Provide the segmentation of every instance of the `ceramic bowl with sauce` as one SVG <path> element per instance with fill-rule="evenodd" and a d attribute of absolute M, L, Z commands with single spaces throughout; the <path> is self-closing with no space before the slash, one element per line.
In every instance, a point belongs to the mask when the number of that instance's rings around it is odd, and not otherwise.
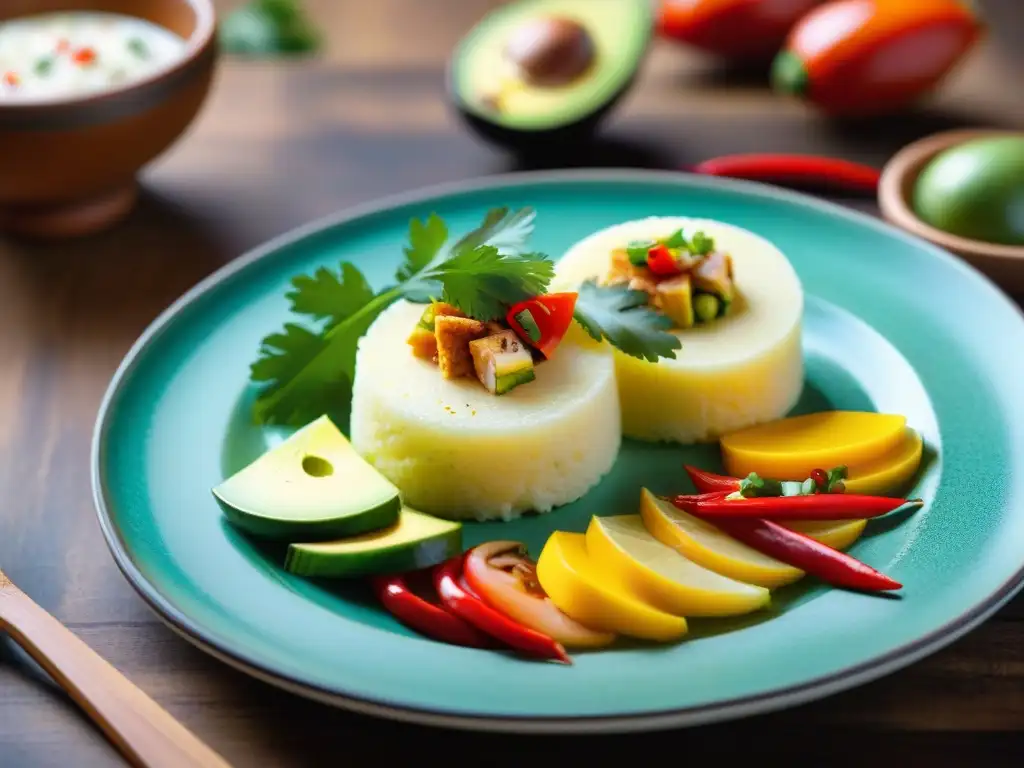
<path fill-rule="evenodd" d="M 880 179 L 878 197 L 883 216 L 892 223 L 962 257 L 1010 293 L 1024 294 L 1024 245 L 1013 243 L 1006 232 L 1016 232 L 1018 241 L 1024 229 L 1024 158 L 1020 157 L 1024 132 L 986 129 L 948 131 L 926 137 L 905 147 L 886 164 Z M 947 229 L 937 226 L 942 220 L 948 223 Z M 967 229 L 975 230 L 972 235 L 962 234 Z M 987 225 L 990 235 L 981 236 Z"/>
<path fill-rule="evenodd" d="M 217 56 L 215 11 L 210 0 L 3 0 L 0 9 L 0 231 L 38 237 L 68 237 L 93 233 L 116 223 L 130 211 L 137 195 L 137 172 L 178 140 L 198 113 L 208 94 Z"/>

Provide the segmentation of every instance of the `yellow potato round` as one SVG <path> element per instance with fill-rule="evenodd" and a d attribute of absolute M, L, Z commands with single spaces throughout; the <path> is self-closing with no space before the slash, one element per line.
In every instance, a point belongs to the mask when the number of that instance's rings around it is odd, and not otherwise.
<path fill-rule="evenodd" d="M 677 217 L 652 217 L 619 224 L 595 233 L 571 247 L 558 264 L 552 290 L 572 290 L 588 278 L 603 279 L 609 268 L 612 251 L 632 240 L 666 237 L 681 227 L 689 235 L 700 229 L 715 239 L 717 248 L 731 254 L 739 298 L 731 314 L 707 324 L 676 331 L 683 345 L 674 358 L 649 363 L 614 350 L 624 435 L 643 440 L 688 443 L 715 440 L 722 434 L 782 417 L 796 404 L 804 384 L 801 333 L 803 294 L 799 279 L 785 256 L 769 242 L 747 230 L 715 221 Z"/>

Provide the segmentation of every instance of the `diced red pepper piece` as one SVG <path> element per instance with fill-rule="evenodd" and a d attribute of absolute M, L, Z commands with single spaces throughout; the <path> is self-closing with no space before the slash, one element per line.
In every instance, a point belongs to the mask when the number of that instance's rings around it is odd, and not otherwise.
<path fill-rule="evenodd" d="M 433 574 L 434 585 L 445 607 L 461 618 L 498 640 L 522 652 L 539 658 L 572 664 L 563 646 L 544 634 L 520 625 L 467 592 L 461 585 L 463 562 L 462 556 L 457 556 L 435 567 Z"/>
<path fill-rule="evenodd" d="M 58 42 L 56 46 L 56 51 L 59 53 L 64 53 L 70 51 L 70 42 L 65 38 L 61 38 Z"/>
<path fill-rule="evenodd" d="M 494 647 L 492 638 L 444 608 L 433 604 L 413 592 L 407 583 L 405 576 L 397 574 L 389 576 L 378 576 L 371 579 L 374 591 L 381 603 L 391 614 L 411 628 L 429 637 L 455 645 L 480 648 Z"/>
<path fill-rule="evenodd" d="M 96 51 L 90 47 L 84 47 L 74 51 L 71 57 L 76 64 L 86 65 L 93 63 L 97 57 Z"/>
<path fill-rule="evenodd" d="M 650 271 L 656 275 L 666 277 L 680 274 L 682 270 L 677 259 L 668 247 L 662 244 L 658 244 L 650 249 L 648 252 L 647 264 Z"/>
<path fill-rule="evenodd" d="M 522 340 L 537 349 L 550 360 L 572 322 L 578 293 L 567 292 L 542 295 L 514 304 L 506 315 L 506 320 L 510 326 Z"/>
<path fill-rule="evenodd" d="M 3 78 L 3 82 L 6 86 L 13 87 L 18 87 L 21 81 L 19 76 L 14 71 L 9 71 L 4 74 Z"/>

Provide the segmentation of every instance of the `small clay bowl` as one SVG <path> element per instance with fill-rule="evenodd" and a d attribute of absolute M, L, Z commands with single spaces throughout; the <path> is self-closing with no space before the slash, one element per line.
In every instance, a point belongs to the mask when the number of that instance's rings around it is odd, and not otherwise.
<path fill-rule="evenodd" d="M 942 132 L 925 138 L 904 147 L 883 168 L 879 184 L 878 199 L 883 216 L 886 220 L 961 257 L 985 274 L 1009 293 L 1024 294 L 1024 247 L 993 243 L 956 236 L 931 226 L 918 218 L 912 206 L 913 191 L 917 178 L 932 158 L 940 152 L 966 141 L 984 137 L 1006 135 L 1022 135 L 1019 131 L 979 129 Z"/>
<path fill-rule="evenodd" d="M 0 4 L 0 22 L 17 17 L 57 11 L 104 11 L 137 17 L 159 24 L 187 39 L 187 48 L 183 57 L 143 79 L 87 96 L 28 102 L 0 101 L 0 230 L 26 236 L 52 238 L 84 236 L 104 229 L 124 218 L 133 207 L 137 193 L 136 177 L 140 169 L 170 147 L 194 120 L 208 94 L 217 59 L 216 18 L 211 0 L 3 0 Z"/>

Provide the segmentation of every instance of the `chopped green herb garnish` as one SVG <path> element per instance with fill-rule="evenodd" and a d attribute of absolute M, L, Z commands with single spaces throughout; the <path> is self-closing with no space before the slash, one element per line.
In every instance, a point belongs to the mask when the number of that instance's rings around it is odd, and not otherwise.
<path fill-rule="evenodd" d="M 48 76 L 52 71 L 55 62 L 55 58 L 51 56 L 47 56 L 39 59 L 34 66 L 35 73 L 40 76 Z"/>
<path fill-rule="evenodd" d="M 816 483 L 813 478 L 808 478 L 802 481 L 779 481 L 760 477 L 757 473 L 751 473 L 740 481 L 739 493 L 746 498 L 774 496 L 785 496 L 812 495 L 818 491 L 833 493 L 842 492 L 847 471 L 846 466 L 840 466 L 830 470 L 827 474 L 829 480 L 827 489 L 818 489 Z"/>
<path fill-rule="evenodd" d="M 683 229 L 679 229 L 663 241 L 663 244 L 670 248 L 686 248 L 688 244 L 684 233 Z"/>
<path fill-rule="evenodd" d="M 702 231 L 698 231 L 693 236 L 690 243 L 690 249 L 694 254 L 702 256 L 709 254 L 714 250 L 715 246 L 713 238 L 709 237 Z"/>
<path fill-rule="evenodd" d="M 138 57 L 144 59 L 150 58 L 150 49 L 144 40 L 134 36 L 127 41 L 127 46 L 130 51 Z"/>
<path fill-rule="evenodd" d="M 646 266 L 650 248 L 654 247 L 657 243 L 652 240 L 641 240 L 639 241 L 631 241 L 627 246 L 626 250 L 630 263 L 634 266 Z"/>
<path fill-rule="evenodd" d="M 530 341 L 536 344 L 541 340 L 542 335 L 539 327 L 537 323 L 529 309 L 525 309 L 515 315 L 515 320 L 526 334 Z"/>
<path fill-rule="evenodd" d="M 632 290 L 623 285 L 599 286 L 591 279 L 580 285 L 574 315 L 575 319 L 592 338 L 599 341 L 605 339 L 625 354 L 655 363 L 660 358 L 675 358 L 675 351 L 682 346 L 678 337 L 670 332 L 672 321 L 666 316 L 647 307 L 649 296 L 644 291 Z"/>

